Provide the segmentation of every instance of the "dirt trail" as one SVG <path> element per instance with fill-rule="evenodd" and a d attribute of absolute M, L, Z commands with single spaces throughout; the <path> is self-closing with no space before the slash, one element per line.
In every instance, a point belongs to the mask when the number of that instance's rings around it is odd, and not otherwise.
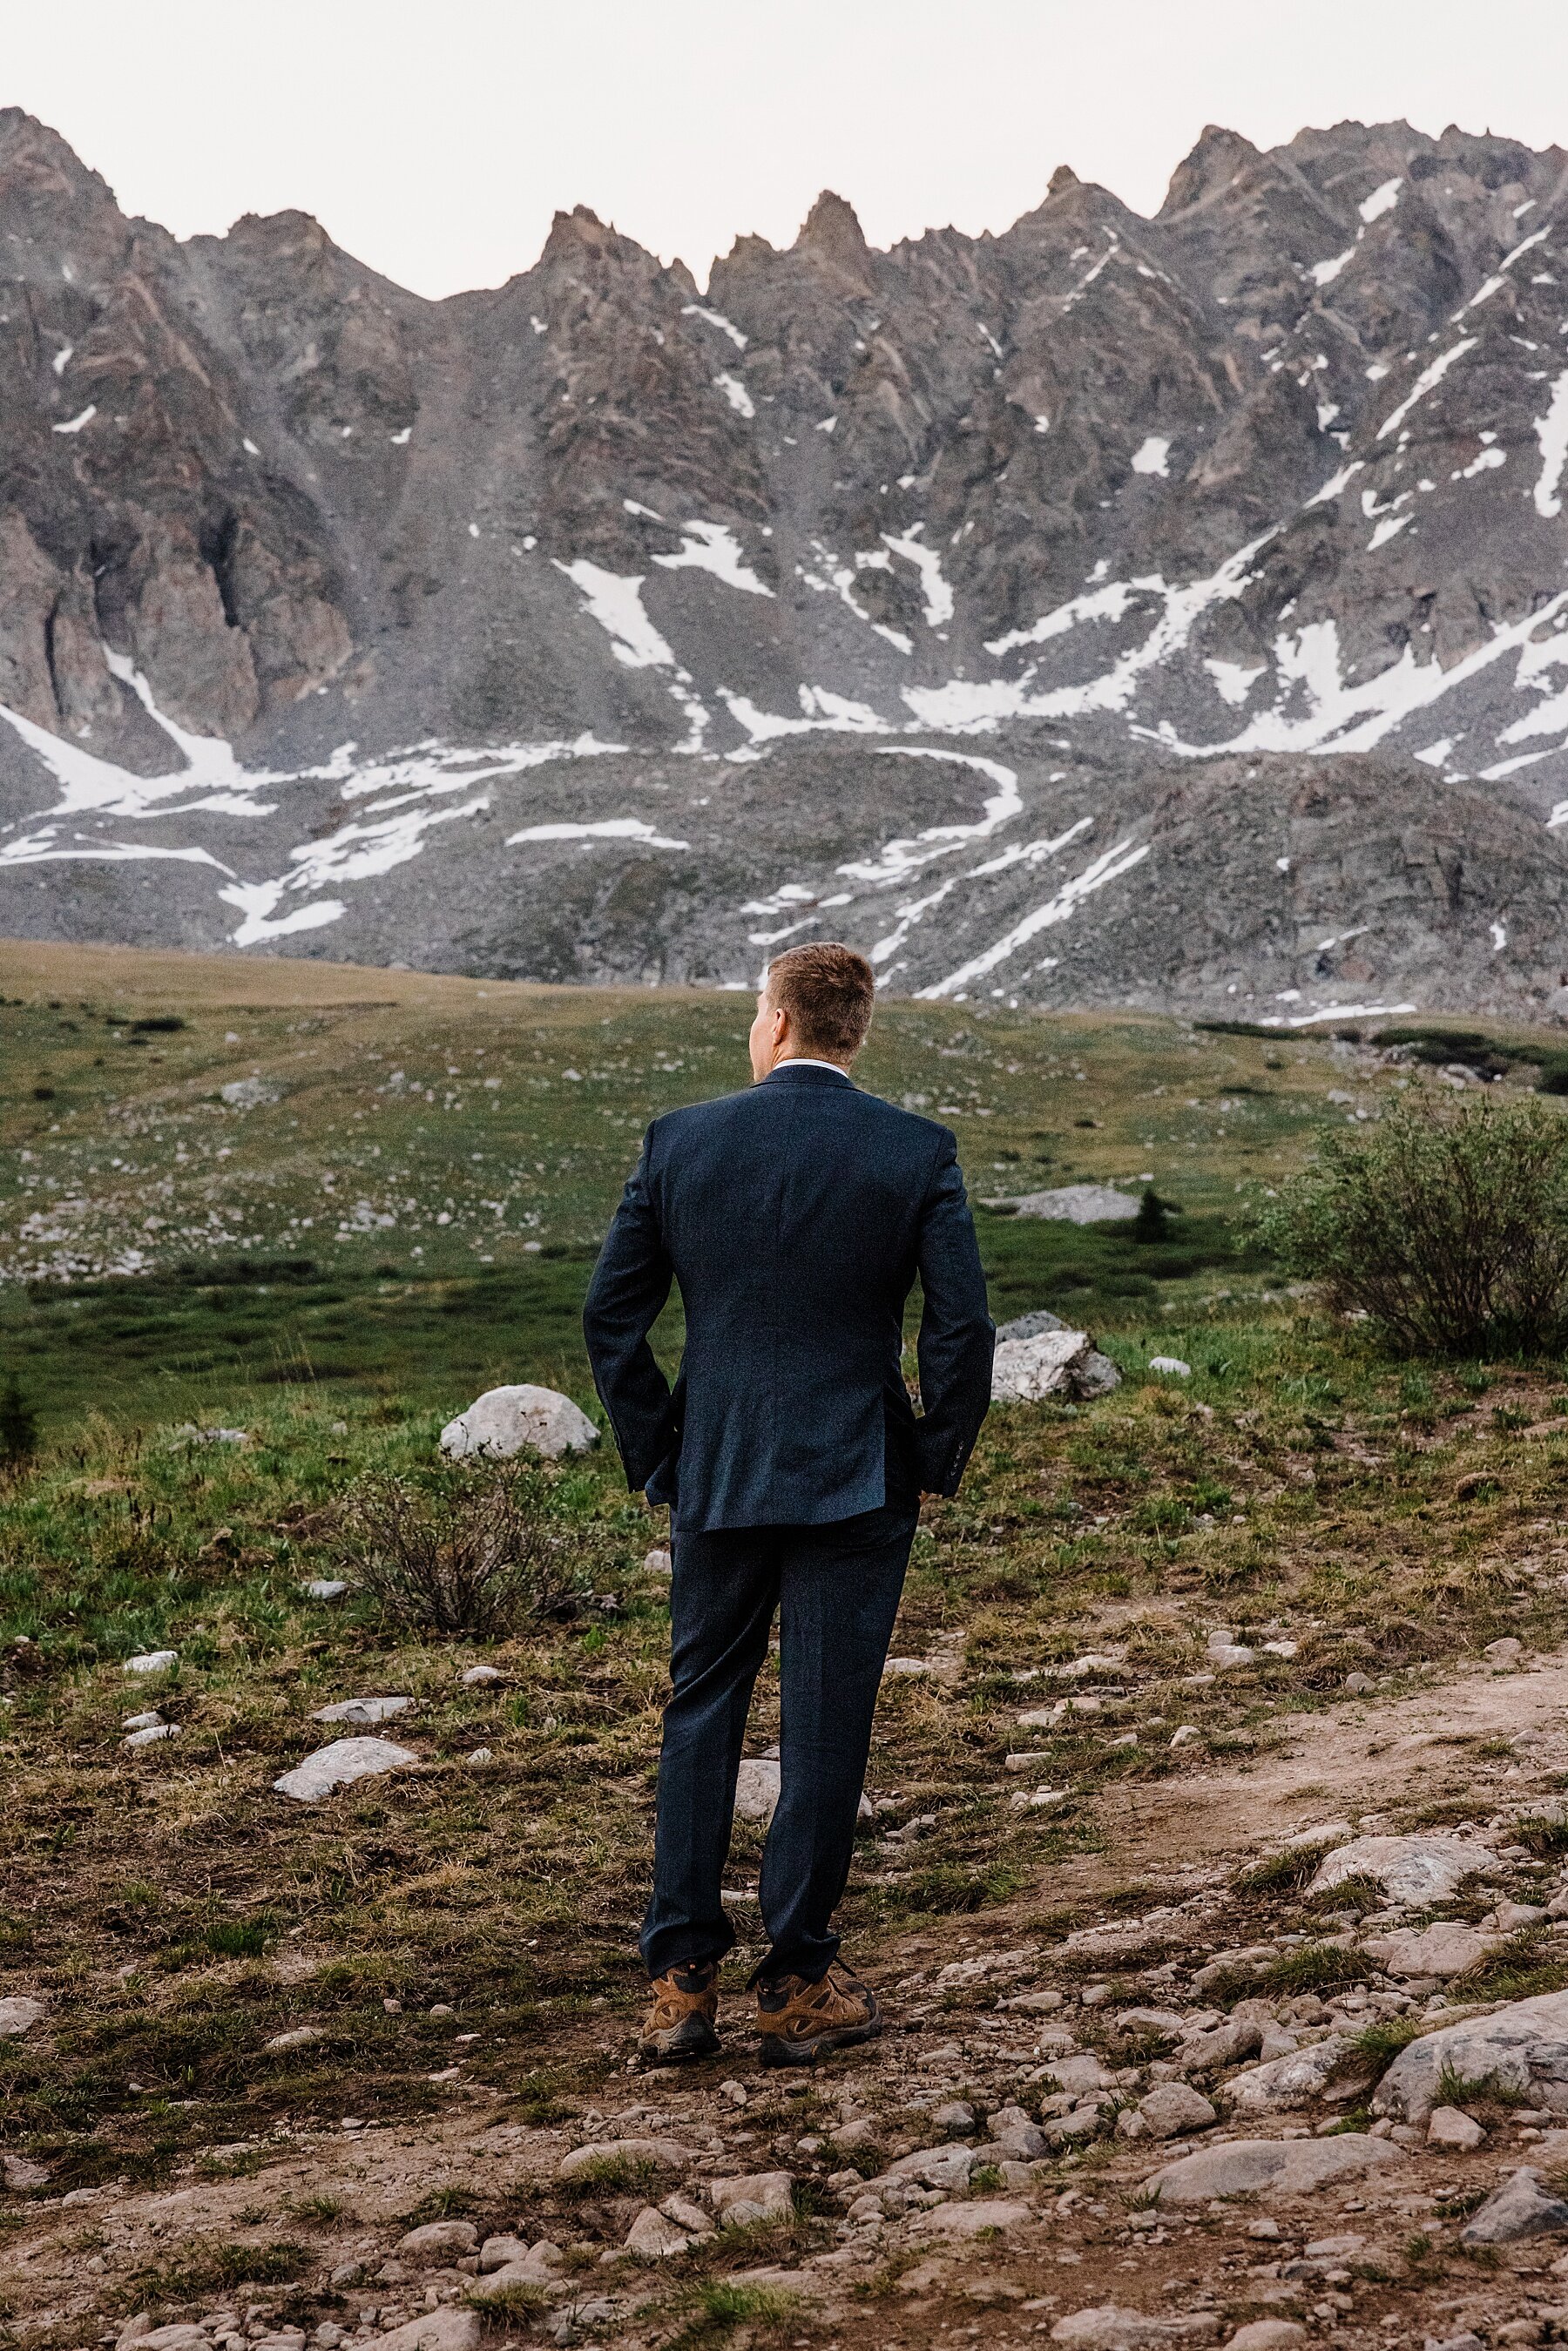
<path fill-rule="evenodd" d="M 1483 1817 L 1525 1794 L 1537 1776 L 1568 1768 L 1568 1653 L 1560 1653 L 1511 1670 L 1479 1669 L 1396 1700 L 1378 1695 L 1284 1722 L 1279 1744 L 1243 1765 L 1207 1768 L 1150 1785 L 1124 1784 L 1096 1807 L 1107 1849 L 1063 1872 L 1075 1889 L 1089 1894 L 1103 1885 L 1176 1864 L 1235 1859 L 1305 1824 L 1380 1809 L 1462 1797 Z M 1512 1741 L 1530 1758 L 1479 1755 L 1477 1750 L 1493 1740 Z"/>

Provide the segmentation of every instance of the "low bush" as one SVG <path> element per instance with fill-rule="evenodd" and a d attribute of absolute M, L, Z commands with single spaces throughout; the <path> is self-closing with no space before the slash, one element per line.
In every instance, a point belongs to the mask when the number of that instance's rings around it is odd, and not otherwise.
<path fill-rule="evenodd" d="M 344 1509 L 345 1547 L 350 1575 L 401 1625 L 491 1638 L 526 1621 L 572 1618 L 593 1595 L 586 1561 L 602 1546 L 595 1529 L 574 1523 L 556 1508 L 555 1479 L 545 1464 L 515 1461 L 366 1479 L 349 1497 Z"/>
<path fill-rule="evenodd" d="M 1314 1164 L 1290 1184 L 1260 1220 L 1260 1235 L 1288 1271 L 1320 1282 L 1332 1308 L 1366 1317 L 1383 1343 L 1412 1354 L 1537 1353 L 1562 1343 L 1568 1333 L 1568 1122 L 1537 1100 L 1496 1103 L 1485 1098 L 1440 1102 L 1423 1098 L 1400 1103 L 1370 1131 L 1328 1135 Z"/>

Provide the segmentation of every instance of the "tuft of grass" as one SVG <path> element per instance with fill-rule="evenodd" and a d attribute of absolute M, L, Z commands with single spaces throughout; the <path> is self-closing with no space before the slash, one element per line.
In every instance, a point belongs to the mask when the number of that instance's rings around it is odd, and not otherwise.
<path fill-rule="evenodd" d="M 658 2167 L 646 2158 L 608 2154 L 596 2158 L 558 2185 L 559 2194 L 579 2199 L 595 2195 L 619 2193 L 647 2186 L 658 2174 Z"/>
<path fill-rule="evenodd" d="M 722 2341 L 740 2326 L 765 2332 L 780 2327 L 799 2315 L 800 2297 L 773 2288 L 719 2279 L 699 2286 L 688 2318 L 666 2346 L 666 2351 L 701 2351 Z"/>
<path fill-rule="evenodd" d="M 294 2282 L 309 2265 L 311 2257 L 305 2248 L 286 2241 L 262 2245 L 197 2240 L 181 2248 L 170 2262 L 141 2269 L 131 2281 L 133 2293 L 145 2303 L 174 2303 L 193 2300 L 215 2289 L 233 2289 L 242 2284 L 277 2285 Z"/>
<path fill-rule="evenodd" d="M 1372 1980 L 1373 1966 L 1362 1954 L 1326 1944 L 1308 1944 L 1281 1956 L 1265 1970 L 1259 1982 L 1265 1991 L 1290 1994 L 1339 1991 Z"/>
<path fill-rule="evenodd" d="M 470 2293 L 465 2294 L 465 2306 L 476 2312 L 488 2328 L 502 2329 L 513 2323 L 527 2325 L 539 2317 L 549 2306 L 549 2298 L 542 2285 L 516 2281 L 480 2297 Z"/>
<path fill-rule="evenodd" d="M 1283 1896 L 1301 1890 L 1314 1874 L 1322 1857 L 1321 1850 L 1284 1850 L 1267 1855 L 1240 1874 L 1234 1882 L 1236 1893 L 1245 1896 Z"/>

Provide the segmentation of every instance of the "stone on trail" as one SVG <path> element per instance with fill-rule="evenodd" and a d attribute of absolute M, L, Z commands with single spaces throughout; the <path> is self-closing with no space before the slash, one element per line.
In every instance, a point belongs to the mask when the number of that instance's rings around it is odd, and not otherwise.
<path fill-rule="evenodd" d="M 165 1672 L 172 1668 L 178 1662 L 178 1652 L 172 1650 L 158 1650 L 133 1656 L 124 1660 L 122 1671 L 130 1675 L 145 1676 Z"/>
<path fill-rule="evenodd" d="M 976 2237 L 994 2231 L 1001 2232 L 1030 2220 L 1033 2216 L 1029 2205 L 1013 2200 L 979 2199 L 975 2200 L 943 2203 L 920 2215 L 915 2224 L 920 2232 L 951 2238 Z"/>
<path fill-rule="evenodd" d="M 973 2151 L 966 2146 L 951 2144 L 912 2152 L 893 2161 L 874 2185 L 889 2182 L 907 2182 L 952 2191 L 966 2187 L 974 2161 Z"/>
<path fill-rule="evenodd" d="M 1332 2032 L 1326 2039 L 1260 2064 L 1233 2077 L 1227 2087 L 1234 2114 L 1246 2116 L 1295 2109 L 1318 2100 L 1337 2078 L 1347 2085 L 1357 2061 L 1351 2040 Z"/>
<path fill-rule="evenodd" d="M 21 2038 L 37 2023 L 42 2020 L 46 2012 L 45 2001 L 31 1995 L 19 1994 L 0 1998 L 0 2040 Z"/>
<path fill-rule="evenodd" d="M 600 1439 L 597 1426 L 570 1398 L 557 1391 L 528 1383 L 489 1389 L 441 1430 L 441 1451 L 454 1458 L 476 1456 L 507 1459 L 528 1448 L 550 1458 L 596 1446 Z"/>
<path fill-rule="evenodd" d="M 1421 1930 L 1402 1928 L 1367 1940 L 1361 1948 L 1387 1974 L 1403 1980 L 1429 1979 L 1445 1981 L 1466 1972 L 1501 1947 L 1506 1938 L 1454 1921 L 1443 1921 Z"/>
<path fill-rule="evenodd" d="M 650 2168 L 680 2174 L 693 2168 L 698 2159 L 695 2151 L 669 2139 L 651 2137 L 630 2137 L 585 2145 L 569 2153 L 558 2167 L 558 2176 L 565 2181 L 594 2173 L 600 2166 L 612 2164 Z"/>
<path fill-rule="evenodd" d="M 1513 2172 L 1471 2216 L 1460 2232 L 1461 2243 L 1479 2245 L 1508 2243 L 1539 2236 L 1568 2233 L 1568 2203 L 1544 2189 L 1539 2171 L 1523 2166 Z"/>
<path fill-rule="evenodd" d="M 356 2351 L 478 2351 L 484 2324 L 478 2312 L 455 2305 L 449 2305 L 422 2314 L 380 2336 L 356 2340 Z"/>
<path fill-rule="evenodd" d="M 47 2185 L 51 2176 L 47 2168 L 26 2157 L 7 2151 L 0 2151 L 0 2183 L 8 2192 L 20 2193 Z"/>
<path fill-rule="evenodd" d="M 397 2253 L 423 2259 L 444 2255 L 465 2255 L 475 2252 L 479 2242 L 478 2230 L 472 2223 L 459 2220 L 446 2220 L 428 2223 L 411 2230 L 398 2241 Z"/>
<path fill-rule="evenodd" d="M 691 2245 L 692 2238 L 658 2209 L 651 2205 L 643 2208 L 633 2220 L 623 2241 L 623 2251 L 644 2259 L 662 2259 L 685 2252 Z"/>
<path fill-rule="evenodd" d="M 1170 2082 L 1158 2085 L 1141 2098 L 1137 2111 L 1151 2136 L 1161 2140 L 1209 2127 L 1218 2119 L 1215 2108 L 1202 2095 L 1184 2084 Z"/>
<path fill-rule="evenodd" d="M 1228 2340 L 1222 2351 L 1296 2351 L 1310 2341 L 1306 2327 L 1296 2321 L 1275 2318 L 1263 2318 L 1248 2323 Z"/>
<path fill-rule="evenodd" d="M 206 2351 L 208 2337 L 202 2326 L 193 2322 L 174 2322 L 145 2332 L 132 2338 L 139 2351 Z M 123 2335 L 120 2339 L 123 2344 L 128 2338 Z"/>
<path fill-rule="evenodd" d="M 1456 2107 L 1444 2105 L 1435 2108 L 1429 2117 L 1426 2135 L 1427 2145 L 1463 2151 L 1472 2151 L 1482 2144 L 1486 2137 L 1485 2129 L 1470 2116 Z"/>
<path fill-rule="evenodd" d="M 308 1803 L 319 1801 L 341 1786 L 410 1765 L 419 1761 L 415 1753 L 383 1739 L 369 1737 L 339 1740 L 318 1750 L 271 1783 L 275 1792 Z"/>
<path fill-rule="evenodd" d="M 1213 2342 L 1218 2331 L 1218 2317 L 1209 2314 L 1164 2319 L 1110 2304 L 1080 2310 L 1057 2321 L 1050 2330 L 1051 2342 L 1069 2346 L 1071 2351 L 1145 2351 L 1145 2346 Z"/>
<path fill-rule="evenodd" d="M 1540 1995 L 1425 2034 L 1401 2050 L 1383 2077 L 1372 2102 L 1375 2113 L 1415 2125 L 1425 2121 L 1439 2102 L 1438 2090 L 1445 2073 L 1451 2081 L 1479 2085 L 1559 2112 L 1568 2109 L 1568 1991 Z"/>
<path fill-rule="evenodd" d="M 1194 2034 L 1183 2042 L 1177 2059 L 1184 2072 L 1197 2074 L 1216 2073 L 1260 2052 L 1263 2029 L 1256 2020 L 1232 2018 L 1210 2031 Z"/>
<path fill-rule="evenodd" d="M 1106 1186 L 1080 1183 L 986 1202 L 982 1205 L 1021 1217 L 1067 1222 L 1081 1226 L 1099 1222 L 1120 1221 L 1138 1215 L 1140 1200 Z"/>
<path fill-rule="evenodd" d="M 1404 2158 L 1403 2148 L 1359 2133 L 1339 2133 L 1323 2138 L 1228 2141 L 1191 2152 L 1155 2172 L 1144 2183 L 1161 2204 L 1177 2205 L 1250 2193 L 1300 2195 Z"/>
<path fill-rule="evenodd" d="M 1517 1665 L 1523 1653 L 1521 1641 L 1511 1636 L 1504 1636 L 1486 1646 L 1481 1654 L 1495 1667 L 1511 1668 Z"/>
<path fill-rule="evenodd" d="M 735 1804 L 737 1817 L 769 1825 L 779 1804 L 781 1784 L 781 1766 L 778 1757 L 743 1758 L 737 1771 Z M 862 1790 L 856 1816 L 862 1820 L 874 1817 L 874 1807 Z"/>
<path fill-rule="evenodd" d="M 709 2199 L 725 2226 L 744 2226 L 769 2220 L 791 2219 L 794 2212 L 792 2176 L 787 2171 L 778 2170 L 762 2174 L 711 2180 L 706 2187 Z"/>
<path fill-rule="evenodd" d="M 310 1719 L 328 1722 L 379 1723 L 411 1709 L 415 1702 L 410 1696 L 378 1696 L 335 1702 L 312 1712 Z"/>
<path fill-rule="evenodd" d="M 1372 1877 L 1391 1899 L 1417 1907 L 1449 1899 L 1469 1876 L 1497 1869 L 1497 1855 L 1474 1839 L 1453 1834 L 1361 1836 L 1328 1854 L 1307 1888 L 1304 1899 L 1312 1900 L 1354 1877 Z"/>

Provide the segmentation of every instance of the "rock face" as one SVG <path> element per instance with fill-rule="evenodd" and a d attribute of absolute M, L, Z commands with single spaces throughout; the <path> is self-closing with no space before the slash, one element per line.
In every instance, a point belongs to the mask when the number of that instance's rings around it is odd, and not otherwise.
<path fill-rule="evenodd" d="M 559 1392 L 526 1383 L 485 1391 L 465 1412 L 444 1426 L 440 1436 L 441 1450 L 451 1458 L 476 1456 L 507 1459 L 528 1448 L 550 1458 L 596 1446 L 600 1431 L 576 1404 Z"/>
<path fill-rule="evenodd" d="M 1168 1005 L 1286 1021 L 1408 1001 L 1518 1013 L 1558 1008 L 1568 850 L 1543 820 L 1568 789 L 1558 664 L 1568 517 L 1558 346 L 1563 159 L 1500 137 L 1343 123 L 1270 152 L 1206 131 L 1152 219 L 1062 171 L 1035 209 L 998 236 L 942 231 L 873 252 L 842 200 L 825 194 L 788 251 L 746 236 L 698 287 L 583 208 L 559 214 L 538 262 L 498 288 L 431 304 L 381 280 L 297 212 L 183 241 L 121 212 L 108 187 L 45 125 L 0 110 L 0 401 L 12 462 L 0 500 L 0 927 L 11 933 L 302 952 L 547 979 L 747 980 L 781 914 L 863 944 L 893 988 L 1055 1003 Z M 733 761 L 709 793 L 692 755 Z"/>
<path fill-rule="evenodd" d="M 1493 2012 L 1425 2035 L 1402 2050 L 1384 2075 L 1373 2101 L 1375 2112 L 1406 2122 L 1424 2122 L 1439 2102 L 1439 2085 L 1445 2081 L 1490 2085 L 1554 2111 L 1568 2111 L 1568 1992 L 1554 1992 L 1514 2003 Z"/>

